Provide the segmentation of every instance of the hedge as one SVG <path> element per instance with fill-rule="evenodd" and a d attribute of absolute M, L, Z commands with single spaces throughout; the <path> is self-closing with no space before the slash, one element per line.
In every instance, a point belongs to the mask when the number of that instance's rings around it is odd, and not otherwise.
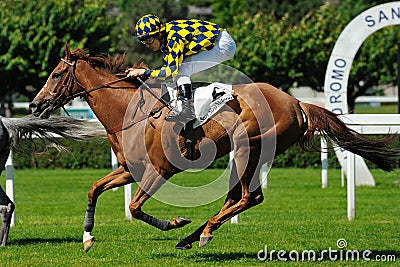
<path fill-rule="evenodd" d="M 71 168 L 75 169 L 86 168 L 111 168 L 111 152 L 109 144 L 106 138 L 87 142 L 65 141 L 61 142 L 68 148 L 68 152 L 60 152 L 54 148 L 49 148 L 44 152 L 29 154 L 14 154 L 13 161 L 15 168 L 19 169 L 24 168 Z M 40 147 L 36 151 L 41 151 L 44 149 Z"/>
<path fill-rule="evenodd" d="M 24 168 L 71 168 L 75 169 L 86 168 L 111 168 L 111 152 L 107 139 L 101 139 L 94 141 L 88 142 L 62 141 L 69 148 L 69 152 L 59 152 L 53 148 L 49 148 L 46 152 L 40 153 L 36 153 L 32 155 L 20 154 L 14 154 L 14 166 L 19 169 Z M 273 167 L 284 168 L 292 167 L 305 168 L 321 168 L 320 152 L 304 152 L 296 145 L 290 148 L 283 154 L 277 157 L 273 163 Z M 229 161 L 229 154 L 213 162 L 210 168 L 226 168 Z M 335 157 L 333 151 L 329 151 L 329 168 L 341 168 Z"/>

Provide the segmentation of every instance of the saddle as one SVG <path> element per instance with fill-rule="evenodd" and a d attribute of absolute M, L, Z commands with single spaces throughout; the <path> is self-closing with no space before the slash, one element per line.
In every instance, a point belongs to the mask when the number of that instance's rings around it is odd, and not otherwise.
<path fill-rule="evenodd" d="M 194 108 L 196 119 L 194 122 L 194 128 L 201 126 L 203 124 L 213 115 L 227 102 L 233 99 L 233 92 L 232 85 L 225 84 L 216 82 L 206 86 L 200 87 L 195 88 L 193 94 Z M 175 98 L 171 94 L 174 92 L 170 92 L 166 93 L 166 88 L 162 94 L 165 101 L 170 103 L 170 107 L 176 107 L 177 103 L 176 101 L 170 101 Z"/>
<path fill-rule="evenodd" d="M 227 102 L 233 99 L 233 92 L 232 85 L 225 84 L 216 82 L 204 87 L 199 87 L 194 90 L 193 100 L 194 102 L 194 108 L 196 119 L 189 122 L 185 124 L 184 130 L 185 144 L 188 151 L 188 159 L 193 160 L 195 159 L 195 150 L 194 129 L 200 126 L 206 122 L 211 117 Z M 176 105 L 176 101 L 172 101 L 170 105 L 174 107 Z"/>
<path fill-rule="evenodd" d="M 193 100 L 196 119 L 188 122 L 185 124 L 183 133 L 185 140 L 185 145 L 188 151 L 188 160 L 195 160 L 195 148 L 194 129 L 202 125 L 212 116 L 221 109 L 225 103 L 233 99 L 233 92 L 232 85 L 225 84 L 216 82 L 204 87 L 199 87 L 194 90 Z M 157 96 L 148 85 L 139 78 L 137 78 L 148 92 L 161 101 L 166 107 L 172 108 L 177 105 L 177 101 L 175 101 L 171 91 L 167 90 L 165 86 L 162 86 L 161 98 Z M 150 117 L 152 117 L 160 111 L 160 107 L 152 110 L 149 114 L 131 123 L 128 127 L 131 127 L 138 122 Z M 135 117 L 138 110 L 144 103 L 143 94 L 140 90 L 141 98 L 134 112 L 133 117 Z"/>
<path fill-rule="evenodd" d="M 233 99 L 233 92 L 232 85 L 225 84 L 221 83 L 213 83 L 207 86 L 195 89 L 194 94 L 194 106 L 195 114 L 197 119 L 194 126 L 197 127 L 203 124 L 223 106 L 227 102 Z"/>

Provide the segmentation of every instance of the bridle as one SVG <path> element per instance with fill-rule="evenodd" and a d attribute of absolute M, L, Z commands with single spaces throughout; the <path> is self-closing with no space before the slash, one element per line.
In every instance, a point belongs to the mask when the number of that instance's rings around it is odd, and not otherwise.
<path fill-rule="evenodd" d="M 51 110 L 54 110 L 60 107 L 64 108 L 63 103 L 65 103 L 77 97 L 77 92 L 76 94 L 68 93 L 71 92 L 75 82 L 80 88 L 84 89 L 84 86 L 80 83 L 76 77 L 75 73 L 76 69 L 76 61 L 74 61 L 70 62 L 61 57 L 61 61 L 62 61 L 68 65 L 68 71 L 67 75 L 64 79 L 61 84 L 62 88 L 59 92 L 56 89 L 54 93 L 48 88 L 47 87 L 47 83 L 44 87 L 43 85 L 43 90 L 44 90 L 52 96 L 56 96 L 58 94 L 60 95 L 54 99 L 47 100 L 47 101 L 51 108 Z M 82 90 L 84 91 L 79 92 L 79 95 L 80 94 L 86 90 Z M 65 99 L 63 96 L 66 95 Z"/>
<path fill-rule="evenodd" d="M 68 102 L 77 97 L 86 97 L 90 96 L 90 93 L 97 90 L 105 88 L 113 88 L 109 86 L 128 79 L 132 79 L 132 77 L 127 76 L 117 79 L 111 81 L 92 88 L 86 89 L 79 81 L 76 76 L 76 67 L 77 59 L 71 62 L 63 58 L 60 60 L 68 65 L 68 72 L 67 76 L 63 79 L 62 85 L 63 89 L 60 91 L 60 95 L 52 101 L 48 103 L 50 104 L 52 111 L 60 107 L 63 108 L 67 115 L 69 115 L 63 104 Z M 107 130 L 107 132 L 112 133 L 126 129 L 131 127 L 137 123 L 151 117 L 154 117 L 165 107 L 172 109 L 170 103 L 166 102 L 163 98 L 158 96 L 140 77 L 134 78 L 143 85 L 138 88 L 140 91 L 140 98 L 135 108 L 132 119 L 128 126 L 123 127 L 119 126 L 114 129 Z M 154 97 L 164 105 L 154 108 L 147 114 L 141 109 L 145 103 L 143 92 L 143 87 L 147 91 Z M 75 84 L 83 90 L 80 91 L 72 94 L 72 90 Z M 143 115 L 134 120 L 139 109 L 142 111 Z M 50 95 L 55 96 L 57 93 L 52 92 L 46 88 L 44 88 Z M 67 96 L 63 99 L 62 96 Z M 155 126 L 151 124 L 153 127 Z"/>
<path fill-rule="evenodd" d="M 126 76 L 98 86 L 85 90 L 85 87 L 81 84 L 77 78 L 75 73 L 76 71 L 76 66 L 77 60 L 70 62 L 67 60 L 63 58 L 61 58 L 61 62 L 62 61 L 68 65 L 68 73 L 66 77 L 63 81 L 61 86 L 65 89 L 60 91 L 60 95 L 58 98 L 65 94 L 65 90 L 67 92 L 71 92 L 74 84 L 74 81 L 82 90 L 76 93 L 71 93 L 62 100 L 67 102 L 71 100 L 81 96 L 88 95 L 92 92 L 100 89 L 109 87 L 111 85 L 127 79 L 131 77 Z M 50 95 L 54 96 L 58 93 L 54 93 L 49 90 L 46 87 L 45 89 Z"/>

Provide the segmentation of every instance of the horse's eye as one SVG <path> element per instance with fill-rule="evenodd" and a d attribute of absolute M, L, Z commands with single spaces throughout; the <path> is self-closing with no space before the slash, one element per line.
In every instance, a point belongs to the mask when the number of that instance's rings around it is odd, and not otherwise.
<path fill-rule="evenodd" d="M 55 79 L 59 79 L 61 76 L 61 74 L 59 73 L 53 73 L 52 78 Z"/>

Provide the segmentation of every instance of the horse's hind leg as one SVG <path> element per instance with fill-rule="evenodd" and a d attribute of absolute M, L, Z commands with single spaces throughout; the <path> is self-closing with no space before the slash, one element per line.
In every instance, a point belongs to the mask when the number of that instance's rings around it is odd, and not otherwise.
<path fill-rule="evenodd" d="M 199 247 L 201 247 L 210 242 L 213 236 L 212 232 L 220 227 L 225 222 L 234 216 L 245 210 L 258 204 L 263 201 L 263 197 L 259 179 L 259 174 L 261 166 L 258 160 L 260 153 L 257 149 L 250 148 L 248 160 L 247 157 L 241 157 L 242 153 L 242 150 L 247 148 L 238 148 L 235 154 L 236 169 L 241 187 L 241 196 L 240 200 L 232 205 L 228 206 L 209 220 L 200 237 Z"/>
<path fill-rule="evenodd" d="M 1 186 L 0 187 L 0 216 L 2 221 L 2 225 L 0 231 L 0 246 L 6 246 L 7 241 L 11 224 L 11 220 L 13 212 L 15 208 L 14 204 L 7 195 L 5 191 L 3 190 Z M 7 147 L 6 150 L 5 148 L 6 152 L 1 156 L 0 163 L 1 164 L 0 169 L 0 174 L 2 173 L 1 172 L 4 167 L 6 161 L 9 154 L 9 151 Z M 3 150 L 0 152 L 4 152 L 4 148 Z"/>
<path fill-rule="evenodd" d="M 14 204 L 7 195 L 0 185 L 0 216 L 2 220 L 2 225 L 0 231 L 0 246 L 5 246 L 7 242 L 8 237 L 10 228 L 12 215 L 15 208 Z M 9 141 L 8 134 L 0 119 L 0 175 L 4 168 L 8 157 L 10 153 L 10 149 L 8 145 Z"/>
<path fill-rule="evenodd" d="M 2 226 L 0 232 L 0 246 L 6 246 L 10 228 L 12 215 L 15 207 L 13 203 L 8 197 L 0 185 L 0 216 L 2 220 Z"/>
<path fill-rule="evenodd" d="M 229 191 L 225 200 L 224 204 L 219 212 L 212 217 L 214 217 L 223 213 L 229 208 L 236 204 L 241 200 L 242 196 L 242 187 L 239 180 L 236 169 L 236 165 L 233 160 L 233 164 L 231 175 L 230 173 Z M 188 249 L 192 248 L 192 242 L 200 241 L 200 237 L 204 230 L 208 224 L 208 221 L 207 221 L 190 235 L 180 241 L 175 247 L 178 249 Z M 252 192 L 252 196 L 258 196 L 257 201 L 251 202 L 248 208 L 255 205 L 260 203 L 262 200 L 262 192 L 261 187 L 258 186 L 254 192 Z M 234 216 L 232 215 L 230 218 Z"/>
<path fill-rule="evenodd" d="M 238 178 L 236 172 L 236 168 L 237 167 L 233 166 L 230 176 L 229 187 L 229 191 L 225 200 L 224 204 L 219 212 L 214 215 L 215 216 L 223 212 L 228 208 L 239 201 L 241 197 L 241 186 L 239 182 L 238 183 Z M 181 249 L 192 249 L 192 243 L 200 240 L 200 236 L 209 222 L 207 221 L 190 235 L 180 241 L 174 248 Z M 234 165 L 234 160 L 233 163 Z"/>

